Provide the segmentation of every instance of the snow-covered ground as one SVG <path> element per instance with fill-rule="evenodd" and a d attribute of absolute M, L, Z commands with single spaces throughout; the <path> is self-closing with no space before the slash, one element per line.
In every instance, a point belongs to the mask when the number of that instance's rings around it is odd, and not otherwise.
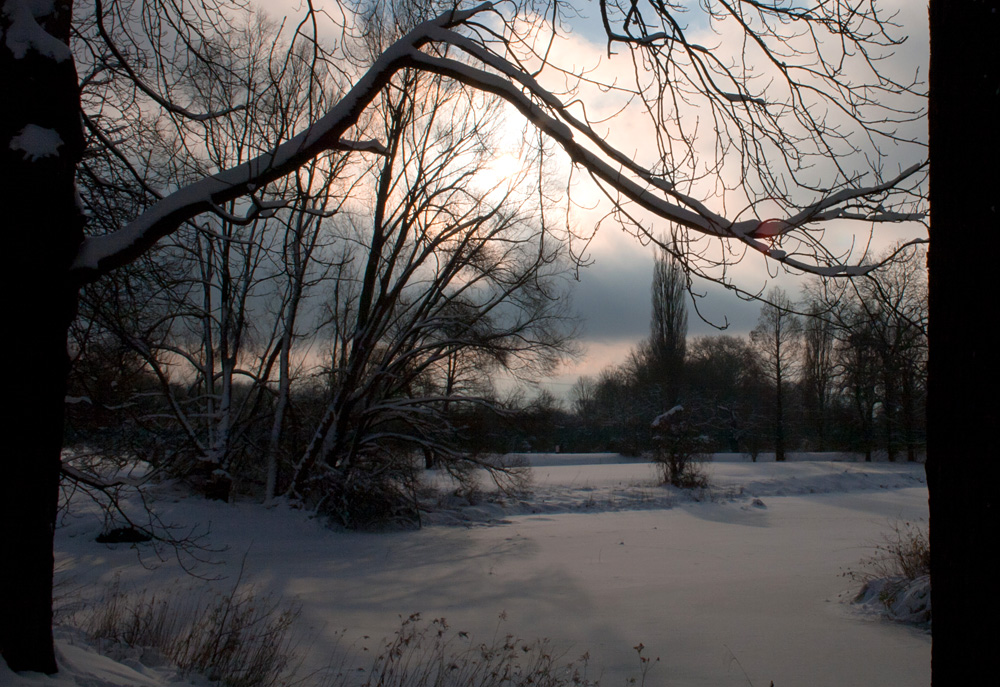
<path fill-rule="evenodd" d="M 210 524 L 209 545 L 226 550 L 207 554 L 211 562 L 195 566 L 202 575 L 228 578 L 206 583 L 226 590 L 243 566 L 243 580 L 301 602 L 300 630 L 310 647 L 304 669 L 327 665 L 336 635 L 345 632 L 340 646 L 357 651 L 392 633 L 409 613 L 446 618 L 453 629 L 492 639 L 503 614 L 502 632 L 528 639 L 547 637 L 570 661 L 589 651 L 589 676 L 614 687 L 639 674 L 635 645 L 644 644 L 643 656 L 659 657 L 645 684 L 678 687 L 743 685 L 832 687 L 929 685 L 930 636 L 926 629 L 890 622 L 873 611 L 879 604 L 851 605 L 860 584 L 846 577 L 896 523 L 926 520 L 927 494 L 922 464 L 853 462 L 846 456 L 799 454 L 784 464 L 723 454 L 707 465 L 713 488 L 691 494 L 657 485 L 652 465 L 603 454 L 526 456 L 533 468 L 533 493 L 507 501 L 442 499 L 444 510 L 428 518 L 422 530 L 371 534 L 331 531 L 302 512 L 243 503 L 230 505 L 162 495 L 155 505 L 165 521 L 189 528 Z M 161 590 L 173 584 L 192 584 L 175 560 L 159 561 L 141 544 L 143 567 L 133 546 L 95 544 L 104 522 L 95 514 L 78 507 L 57 533 L 56 558 L 67 605 L 121 576 L 123 586 Z M 57 632 L 62 671 L 58 677 L 16 676 L 0 666 L 0 685 L 177 685 L 177 673 L 136 662 L 117 663 L 96 656 L 79 634 L 65 628 Z"/>

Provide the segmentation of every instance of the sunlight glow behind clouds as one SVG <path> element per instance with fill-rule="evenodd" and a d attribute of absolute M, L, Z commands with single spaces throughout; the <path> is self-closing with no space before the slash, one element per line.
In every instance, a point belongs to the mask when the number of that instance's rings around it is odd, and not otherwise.
<path fill-rule="evenodd" d="M 648 334 L 650 287 L 654 250 L 619 230 L 607 217 L 608 206 L 589 182 L 580 181 L 575 188 L 573 224 L 581 234 L 589 234 L 600 221 L 601 229 L 584 254 L 594 263 L 582 271 L 574 292 L 574 306 L 585 321 L 582 343 L 590 348 L 586 355 L 561 373 L 561 384 L 572 374 L 596 374 L 607 364 L 623 361 L 628 349 Z M 574 32 L 555 41 L 550 56 L 559 63 L 589 70 L 592 77 L 612 81 L 617 70 L 631 70 L 631 63 L 622 53 L 610 59 L 594 3 L 581 3 L 581 12 L 593 16 L 574 20 Z M 623 106 L 624 98 L 583 86 L 581 100 L 588 103 L 587 115 L 596 123 L 595 130 L 606 136 L 621 150 L 646 163 L 655 153 L 644 116 L 633 109 L 611 118 Z M 911 35 L 910 41 L 897 49 L 892 65 L 892 76 L 904 81 L 918 71 L 925 76 L 928 54 L 926 4 L 899 0 L 880 3 L 901 27 L 897 33 Z M 729 333 L 744 335 L 753 325 L 760 305 L 744 302 L 717 286 L 706 282 L 694 284 L 696 291 L 708 294 L 698 305 L 714 324 L 730 323 Z M 751 292 L 762 292 L 777 282 L 795 296 L 805 280 L 786 273 L 751 251 L 729 270 L 734 283 Z M 867 250 L 875 255 L 899 238 L 924 235 L 922 227 L 880 226 L 874 238 L 863 233 L 853 237 L 839 234 L 833 223 L 822 240 L 838 255 L 851 250 L 856 257 Z M 727 35 L 710 33 L 697 8 L 682 16 L 692 41 L 727 49 Z M 711 198 L 712 192 L 705 195 L 728 217 L 772 216 L 767 209 L 753 207 L 733 194 Z M 493 182 L 516 175 L 516 156 L 506 152 L 490 165 Z M 273 17 L 301 10 L 298 0 L 258 0 Z M 925 121 L 900 125 L 900 135 L 925 139 Z M 690 335 L 714 333 L 711 327 L 701 322 L 690 306 Z M 765 89 L 767 71 L 761 67 L 757 84 L 767 100 L 782 100 L 782 94 Z M 671 228 L 662 220 L 647 220 L 646 228 L 657 237 Z M 708 135 L 698 145 L 698 153 L 711 159 L 714 140 Z M 563 90 L 555 74 L 541 79 L 557 91 Z M 729 187 L 739 179 L 731 175 L 737 167 L 723 171 Z M 702 240 L 708 251 L 720 249 L 712 239 Z M 682 173 L 698 176 L 704 169 L 687 169 L 682 165 Z M 502 126 L 519 128 L 519 118 Z M 822 168 L 810 172 L 822 176 Z M 711 177 L 700 182 L 711 185 Z"/>

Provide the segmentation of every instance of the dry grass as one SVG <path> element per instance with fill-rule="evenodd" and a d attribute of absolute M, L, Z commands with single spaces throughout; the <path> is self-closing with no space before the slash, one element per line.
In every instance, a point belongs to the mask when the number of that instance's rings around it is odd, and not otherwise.
<path fill-rule="evenodd" d="M 125 647 L 156 650 L 186 673 L 200 674 L 229 687 L 271 687 L 283 683 L 295 656 L 290 630 L 298 612 L 296 607 L 288 607 L 271 597 L 258 595 L 235 584 L 230 592 L 224 595 L 175 589 L 162 593 L 126 593 L 117 579 L 107 590 L 103 600 L 84 612 L 82 627 L 108 654 Z"/>
<path fill-rule="evenodd" d="M 884 578 L 903 578 L 907 580 L 913 580 L 930 572 L 930 547 L 926 527 L 908 522 L 896 523 L 892 524 L 892 531 L 883 537 L 883 542 L 875 546 L 875 553 L 861 560 L 859 571 L 849 570 L 846 574 L 853 579 L 865 581 Z"/>
<path fill-rule="evenodd" d="M 296 674 L 302 663 L 289 634 L 298 610 L 286 608 L 269 598 L 235 588 L 227 595 L 194 594 L 178 589 L 159 594 L 123 592 L 118 582 L 110 584 L 104 599 L 83 613 L 81 626 L 100 646 L 102 652 L 118 658 L 134 649 L 153 650 L 189 674 L 198 674 L 228 687 L 277 687 L 286 685 L 328 687 L 596 687 L 600 684 L 588 675 L 589 653 L 571 662 L 545 639 L 528 642 L 501 632 L 503 616 L 492 639 L 480 642 L 465 632 L 452 630 L 444 618 L 422 621 L 418 613 L 403 620 L 399 629 L 366 656 L 371 656 L 363 668 L 350 667 L 346 654 L 334 647 L 331 655 L 341 656 L 326 670 L 304 676 Z M 639 658 L 639 677 L 630 679 L 627 684 L 644 686 L 650 669 L 658 660 L 643 656 L 641 644 L 635 647 Z"/>
<path fill-rule="evenodd" d="M 399 630 L 385 642 L 366 669 L 337 671 L 328 676 L 322 687 L 508 687 L 522 685 L 536 687 L 596 687 L 597 683 L 587 678 L 587 654 L 575 662 L 566 660 L 545 640 L 526 642 L 498 630 L 490 642 L 477 642 L 468 634 L 450 629 L 444 617 L 424 622 L 418 613 L 403 621 Z"/>

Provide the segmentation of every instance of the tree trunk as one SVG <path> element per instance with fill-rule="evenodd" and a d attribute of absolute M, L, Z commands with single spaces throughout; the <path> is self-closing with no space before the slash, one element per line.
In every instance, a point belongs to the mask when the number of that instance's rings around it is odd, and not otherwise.
<path fill-rule="evenodd" d="M 998 158 L 1000 154 L 1000 74 L 996 57 L 996 40 L 1000 33 L 1000 13 L 995 2 L 931 0 L 930 7 L 931 47 L 930 77 L 931 247 L 929 254 L 929 295 L 928 453 L 927 472 L 929 486 L 933 624 L 932 682 L 938 686 L 989 684 L 996 678 L 996 633 L 989 620 L 1000 612 L 999 596 L 991 592 L 995 577 L 993 550 L 1000 538 L 996 484 L 1000 481 L 1000 463 L 996 455 L 997 399 L 994 374 L 986 374 L 996 363 L 995 340 L 983 328 L 996 319 L 996 303 L 987 296 L 995 291 L 995 252 L 991 250 L 1000 221 Z"/>
<path fill-rule="evenodd" d="M 882 419 L 884 423 L 884 436 L 888 462 L 895 462 L 897 450 L 896 405 L 896 389 L 899 379 L 891 361 L 883 360 L 883 376 L 884 388 L 882 402 Z"/>
<path fill-rule="evenodd" d="M 903 382 L 901 392 L 902 411 L 903 415 L 902 421 L 904 438 L 907 456 L 907 462 L 916 462 L 915 416 L 914 381 L 915 374 L 912 368 L 907 368 L 903 374 Z"/>
<path fill-rule="evenodd" d="M 36 21 L 55 40 L 20 43 L 13 40 L 0 41 L 0 91 L 8 96 L 0 114 L 0 167 L 7 172 L 0 191 L 3 210 L 7 342 L 6 389 L 6 445 L 0 492 L 0 540 L 3 551 L 0 577 L 0 651 L 12 671 L 57 672 L 51 632 L 52 610 L 53 540 L 57 509 L 66 378 L 68 372 L 67 329 L 75 313 L 77 289 L 69 280 L 69 268 L 82 236 L 82 219 L 75 195 L 75 169 L 83 150 L 77 79 L 68 44 L 72 2 L 61 1 L 48 8 L 35 4 Z M 8 36 L 17 8 L 0 13 L 0 35 Z"/>
<path fill-rule="evenodd" d="M 279 387 L 268 446 L 267 463 L 264 503 L 269 505 L 273 502 L 276 495 L 278 464 L 278 457 L 284 425 L 285 416 L 290 396 L 290 351 L 294 329 L 294 313 L 298 306 L 298 299 L 293 296 L 293 301 L 288 306 L 288 315 L 285 319 L 285 328 L 280 346 L 279 361 Z"/>
<path fill-rule="evenodd" d="M 774 431 L 775 457 L 776 462 L 782 462 L 786 461 L 785 450 L 784 419 L 783 400 L 783 389 L 782 387 L 783 381 L 781 372 L 780 361 L 777 372 L 776 395 L 775 400 L 776 402 Z"/>

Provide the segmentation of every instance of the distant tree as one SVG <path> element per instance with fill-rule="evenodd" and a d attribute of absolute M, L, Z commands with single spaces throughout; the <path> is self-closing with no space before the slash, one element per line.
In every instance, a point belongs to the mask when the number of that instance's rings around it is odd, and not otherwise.
<path fill-rule="evenodd" d="M 530 450 L 548 452 L 555 451 L 559 444 L 567 418 L 560 400 L 547 390 L 541 389 L 536 394 L 518 413 L 520 420 L 521 429 L 524 433 Z"/>
<path fill-rule="evenodd" d="M 916 451 L 924 423 L 924 407 L 927 349 L 927 296 L 926 251 L 921 246 L 892 251 L 884 257 L 885 267 L 858 283 L 858 297 L 869 323 L 879 361 L 880 397 L 881 409 L 880 420 L 884 443 L 889 459 L 894 460 L 902 447 L 910 461 L 916 460 Z"/>
<path fill-rule="evenodd" d="M 803 322 L 802 351 L 803 355 L 801 381 L 806 421 L 813 434 L 816 446 L 821 450 L 825 450 L 827 446 L 831 405 L 834 391 L 836 369 L 835 350 L 835 326 L 823 304 L 814 299 L 806 302 Z"/>
<path fill-rule="evenodd" d="M 601 450 L 601 430 L 597 400 L 597 383 L 594 377 L 587 375 L 579 377 L 570 389 L 568 396 L 569 406 L 573 430 L 572 450 L 579 451 L 588 451 Z"/>
<path fill-rule="evenodd" d="M 812 282 L 808 288 L 807 310 L 820 316 L 807 319 L 803 383 L 808 407 L 818 402 L 817 393 L 823 367 L 812 350 L 820 351 L 820 327 L 835 339 L 832 377 L 852 415 L 851 439 L 854 447 L 863 451 L 869 461 L 877 445 L 885 450 L 890 460 L 894 460 L 902 448 L 909 459 L 914 461 L 923 435 L 927 345 L 927 316 L 926 251 L 918 247 L 893 247 L 878 258 L 885 266 L 876 273 L 848 282 Z"/>
<path fill-rule="evenodd" d="M 852 416 L 851 447 L 863 451 L 866 461 L 871 461 L 875 446 L 874 427 L 876 410 L 879 400 L 879 373 L 878 342 L 870 319 L 855 305 L 848 305 L 841 319 L 842 325 L 838 330 L 837 357 L 840 389 L 846 398 Z"/>
<path fill-rule="evenodd" d="M 657 252 L 651 289 L 651 299 L 652 311 L 648 344 L 646 351 L 647 361 L 652 380 L 660 387 L 663 407 L 668 408 L 677 403 L 686 352 L 687 320 L 686 302 L 687 294 L 687 277 L 680 263 L 662 246 Z"/>
<path fill-rule="evenodd" d="M 608 367 L 601 371 L 596 382 L 594 401 L 599 426 L 606 439 L 603 443 L 604 450 L 613 450 L 629 456 L 638 456 L 649 443 L 649 424 L 658 413 L 659 402 L 648 397 L 649 387 L 640 388 L 636 382 L 635 368 L 627 362 L 621 365 Z"/>
<path fill-rule="evenodd" d="M 578 416 L 586 421 L 592 417 L 596 410 L 595 406 L 596 402 L 596 383 L 593 377 L 585 375 L 579 377 L 570 390 L 569 397 L 573 410 Z"/>
<path fill-rule="evenodd" d="M 760 425 L 765 415 L 760 400 L 767 390 L 759 355 L 746 339 L 727 335 L 697 337 L 690 343 L 686 366 L 686 372 L 690 380 L 688 404 L 701 407 L 710 418 L 708 430 L 727 451 L 748 453 L 756 460 L 762 436 Z"/>
<path fill-rule="evenodd" d="M 760 358 L 762 369 L 772 388 L 774 403 L 772 411 L 772 435 L 776 461 L 784 461 L 786 449 L 786 414 L 785 405 L 789 387 L 797 370 L 802 328 L 800 319 L 792 311 L 794 304 L 784 291 L 776 287 L 769 292 L 766 303 L 762 308 L 756 327 L 751 331 L 751 341 Z"/>

